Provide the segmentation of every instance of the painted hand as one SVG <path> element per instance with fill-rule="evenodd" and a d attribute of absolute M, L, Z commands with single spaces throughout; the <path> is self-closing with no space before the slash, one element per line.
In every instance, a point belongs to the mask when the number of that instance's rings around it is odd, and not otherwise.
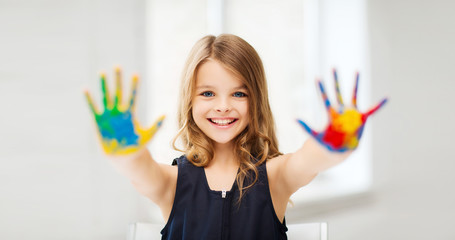
<path fill-rule="evenodd" d="M 146 145 L 146 144 L 154 135 L 162 123 L 164 116 L 159 117 L 155 123 L 149 128 L 145 129 L 140 127 L 133 114 L 135 104 L 134 104 L 137 91 L 138 77 L 134 74 L 132 81 L 132 92 L 129 100 L 127 104 L 122 104 L 121 69 L 117 67 L 115 71 L 116 79 L 116 88 L 114 100 L 111 99 L 106 81 L 105 73 L 100 75 L 103 95 L 104 112 L 99 112 L 96 107 L 89 92 L 86 89 L 85 95 L 98 127 L 98 131 L 103 149 L 108 154 L 123 155 L 132 153 L 137 151 Z"/>
<path fill-rule="evenodd" d="M 326 147 L 331 151 L 336 152 L 342 152 L 355 149 L 358 145 L 360 139 L 366 122 L 369 116 L 375 112 L 387 102 L 387 98 L 384 99 L 365 113 L 361 113 L 357 108 L 357 94 L 359 75 L 357 72 L 356 79 L 352 101 L 352 107 L 344 107 L 343 100 L 340 92 L 336 70 L 333 70 L 337 100 L 339 104 L 339 110 L 337 111 L 332 107 L 325 91 L 322 82 L 318 81 L 319 86 L 329 117 L 329 124 L 324 132 L 317 132 L 311 129 L 306 123 L 301 120 L 297 120 L 311 136 L 312 136 L 320 143 Z"/>

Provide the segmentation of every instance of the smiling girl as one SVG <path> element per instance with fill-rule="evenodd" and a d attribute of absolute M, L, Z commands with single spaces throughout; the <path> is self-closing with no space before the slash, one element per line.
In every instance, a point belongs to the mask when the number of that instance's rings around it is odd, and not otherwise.
<path fill-rule="evenodd" d="M 133 77 L 133 93 L 128 104 L 122 106 L 119 71 L 117 71 L 117 90 L 115 100 L 111 102 L 104 77 L 102 77 L 105 111 L 98 113 L 87 91 L 87 98 L 95 116 L 103 148 L 119 170 L 130 179 L 137 190 L 159 206 L 166 224 L 161 233 L 164 239 L 286 239 L 285 211 L 290 197 L 296 191 L 307 184 L 319 173 L 343 161 L 357 147 L 366 119 L 384 104 L 385 100 L 364 114 L 358 112 L 353 98 L 354 108 L 344 108 L 337 88 L 338 98 L 341 108 L 338 112 L 331 107 L 321 83 L 320 87 L 330 118 L 330 123 L 325 131 L 318 133 L 310 129 L 304 122 L 299 122 L 314 138 L 309 139 L 296 152 L 283 155 L 279 152 L 273 117 L 270 108 L 265 74 L 261 60 L 252 46 L 236 35 L 223 34 L 219 36 L 207 36 L 198 41 L 192 49 L 183 73 L 178 116 L 180 129 L 174 142 L 180 139 L 183 144 L 182 156 L 175 159 L 172 165 L 160 164 L 155 161 L 145 146 L 162 123 L 163 116 L 149 129 L 140 128 L 132 114 L 137 84 L 137 77 Z"/>

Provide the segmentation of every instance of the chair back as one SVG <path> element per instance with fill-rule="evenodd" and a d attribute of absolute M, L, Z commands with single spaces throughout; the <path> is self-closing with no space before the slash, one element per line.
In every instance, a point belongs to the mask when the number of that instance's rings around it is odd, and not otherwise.
<path fill-rule="evenodd" d="M 288 229 L 287 235 L 289 240 L 327 240 L 328 238 L 328 234 L 327 223 L 323 222 L 317 222 L 315 223 L 290 224 L 288 226 L 287 225 Z"/>

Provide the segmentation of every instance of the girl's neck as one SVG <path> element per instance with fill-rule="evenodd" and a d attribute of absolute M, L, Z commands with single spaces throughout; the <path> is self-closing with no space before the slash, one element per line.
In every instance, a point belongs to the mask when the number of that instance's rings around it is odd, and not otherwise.
<path fill-rule="evenodd" d="M 233 167 L 237 168 L 239 165 L 238 161 L 235 155 L 234 154 L 234 144 L 235 143 L 232 142 L 224 144 L 215 143 L 214 155 L 213 159 L 209 163 L 208 167 Z"/>

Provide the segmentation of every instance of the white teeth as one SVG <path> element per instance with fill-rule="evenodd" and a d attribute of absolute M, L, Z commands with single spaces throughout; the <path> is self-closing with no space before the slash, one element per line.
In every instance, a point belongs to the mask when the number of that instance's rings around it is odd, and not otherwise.
<path fill-rule="evenodd" d="M 211 119 L 212 122 L 218 125 L 227 125 L 235 121 L 233 120 L 235 119 Z"/>

